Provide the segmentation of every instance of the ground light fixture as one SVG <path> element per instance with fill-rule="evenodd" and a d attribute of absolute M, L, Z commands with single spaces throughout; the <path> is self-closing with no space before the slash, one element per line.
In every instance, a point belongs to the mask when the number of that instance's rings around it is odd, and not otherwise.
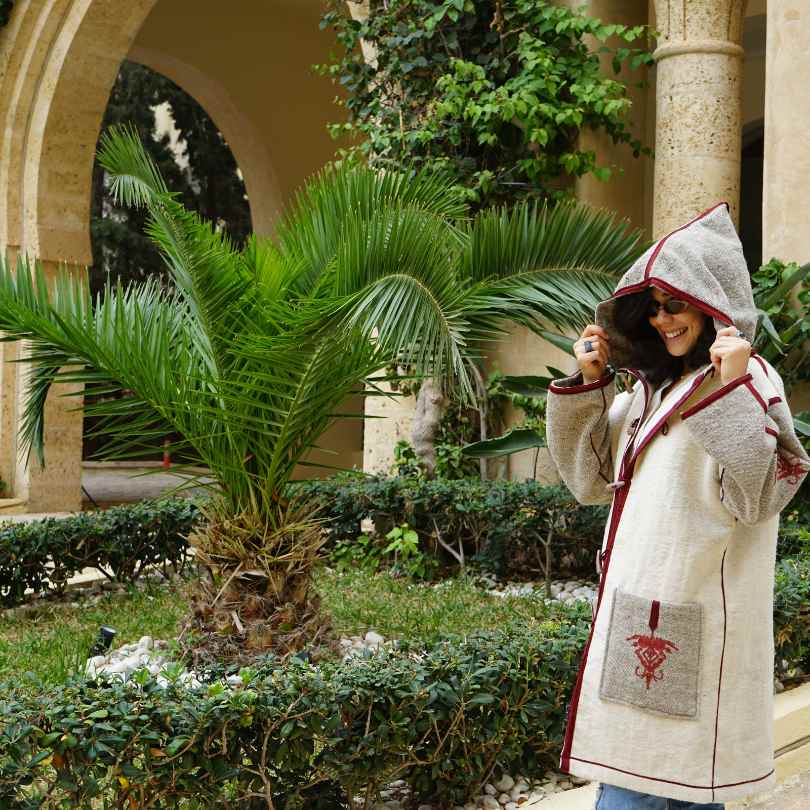
<path fill-rule="evenodd" d="M 98 634 L 90 650 L 89 657 L 93 657 L 105 654 L 110 649 L 113 640 L 117 633 L 116 629 L 103 625 L 99 629 Z"/>

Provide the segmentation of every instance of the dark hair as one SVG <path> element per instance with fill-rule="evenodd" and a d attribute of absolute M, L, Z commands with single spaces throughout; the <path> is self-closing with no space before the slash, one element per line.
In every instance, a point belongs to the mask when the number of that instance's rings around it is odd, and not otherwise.
<path fill-rule="evenodd" d="M 716 337 L 716 331 L 711 317 L 705 315 L 703 329 L 693 349 L 685 357 L 675 357 L 668 352 L 659 334 L 649 322 L 649 306 L 653 299 L 651 287 L 640 292 L 620 296 L 615 300 L 614 326 L 632 343 L 637 365 L 654 385 L 658 385 L 668 378 L 677 378 L 687 367 L 693 369 L 710 362 L 709 349 Z"/>

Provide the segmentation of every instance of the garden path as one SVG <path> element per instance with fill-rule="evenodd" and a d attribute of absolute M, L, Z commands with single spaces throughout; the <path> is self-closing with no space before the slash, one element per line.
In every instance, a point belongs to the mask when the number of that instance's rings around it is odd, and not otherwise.
<path fill-rule="evenodd" d="M 83 496 L 86 502 L 107 505 L 140 501 L 144 499 L 153 499 L 170 492 L 182 483 L 183 479 L 169 468 L 162 468 L 159 464 L 146 466 L 140 464 L 110 467 L 104 465 L 84 464 L 82 474 Z"/>
<path fill-rule="evenodd" d="M 810 770 L 789 777 L 772 791 L 761 796 L 727 805 L 727 810 L 808 810 L 810 806 Z"/>
<path fill-rule="evenodd" d="M 726 810 L 808 810 L 810 806 L 810 770 L 789 777 L 770 792 L 745 800 L 726 804 Z M 586 810 L 593 810 L 596 793 L 596 782 L 582 787 L 552 795 L 546 798 L 530 801 L 520 806 L 522 810 Z"/>

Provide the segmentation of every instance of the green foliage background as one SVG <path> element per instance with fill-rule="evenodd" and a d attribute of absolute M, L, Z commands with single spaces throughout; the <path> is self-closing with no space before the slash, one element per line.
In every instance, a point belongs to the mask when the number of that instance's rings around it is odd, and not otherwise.
<path fill-rule="evenodd" d="M 124 61 L 112 89 L 101 128 L 102 134 L 115 124 L 127 124 L 135 128 L 147 152 L 181 202 L 228 235 L 238 247 L 243 246 L 252 229 L 250 209 L 245 188 L 232 152 L 214 123 L 197 101 L 164 76 L 134 62 Z M 102 290 L 109 276 L 113 282 L 143 281 L 153 274 L 168 283 L 169 275 L 158 249 L 146 232 L 147 215 L 145 210 L 116 205 L 102 167 L 97 160 L 94 165 L 91 222 L 93 265 L 90 271 L 91 290 L 96 293 Z M 188 165 L 184 167 L 179 163 L 167 133 L 156 139 L 156 107 L 168 103 Z"/>
<path fill-rule="evenodd" d="M 343 52 L 320 69 L 345 91 L 346 121 L 331 126 L 333 136 L 353 135 L 361 142 L 342 154 L 367 160 L 374 166 L 425 165 L 447 171 L 466 201 L 480 205 L 559 194 L 567 181 L 590 173 L 605 181 L 611 174 L 611 167 L 598 165 L 593 151 L 579 147 L 579 132 L 589 129 L 605 132 L 614 142 L 628 144 L 636 156 L 650 151 L 631 135 L 628 115 L 631 105 L 626 83 L 605 75 L 599 56 L 606 53 L 616 74 L 624 64 L 635 70 L 653 61 L 646 47 L 647 28 L 604 24 L 596 19 L 545 0 L 371 0 L 369 18 L 362 23 L 349 17 L 344 0 L 331 0 L 330 10 L 323 16 L 322 27 L 334 29 Z M 375 60 L 366 62 L 360 43 L 376 52 Z M 619 46 L 604 46 L 607 39 Z"/>

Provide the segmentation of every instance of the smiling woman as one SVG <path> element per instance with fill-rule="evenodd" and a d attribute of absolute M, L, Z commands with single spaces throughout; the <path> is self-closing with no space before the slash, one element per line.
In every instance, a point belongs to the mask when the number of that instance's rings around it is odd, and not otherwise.
<path fill-rule="evenodd" d="M 774 562 L 779 513 L 797 491 L 810 461 L 796 437 L 781 378 L 774 368 L 750 349 L 756 332 L 757 312 L 742 248 L 726 206 L 720 203 L 657 242 L 624 275 L 610 299 L 596 306 L 596 319 L 573 345 L 581 373 L 554 381 L 549 388 L 547 415 L 548 447 L 562 477 L 581 504 L 611 503 L 611 513 L 597 561 L 600 582 L 591 629 L 570 703 L 561 761 L 562 770 L 605 784 L 599 808 L 662 808 L 675 798 L 685 808 L 722 808 L 722 802 L 765 791 L 773 782 L 772 695 Z M 613 385 L 616 370 L 636 378 L 633 388 L 617 392 Z"/>

